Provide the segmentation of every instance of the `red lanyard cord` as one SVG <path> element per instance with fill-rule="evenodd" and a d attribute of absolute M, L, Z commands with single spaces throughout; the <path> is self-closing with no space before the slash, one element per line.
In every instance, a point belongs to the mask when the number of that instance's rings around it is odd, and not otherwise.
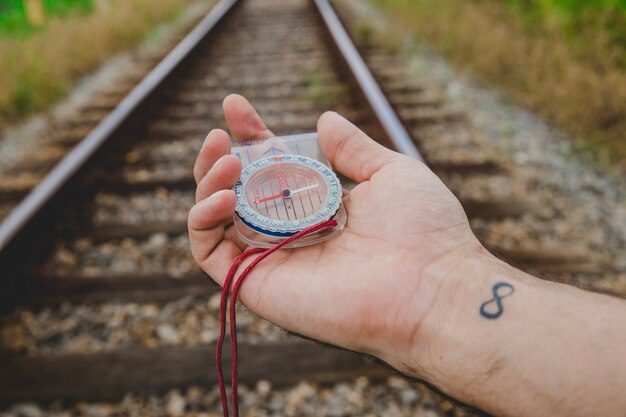
<path fill-rule="evenodd" d="M 231 382 L 231 394 L 233 413 L 233 417 L 238 417 L 238 398 L 237 381 L 238 377 L 237 368 L 237 346 L 235 306 L 239 292 L 244 281 L 252 269 L 259 263 L 273 253 L 288 244 L 302 237 L 318 231 L 325 228 L 337 226 L 336 220 L 328 220 L 304 229 L 285 240 L 277 244 L 271 248 L 253 248 L 244 252 L 236 258 L 228 272 L 223 285 L 220 306 L 220 333 L 216 347 L 216 364 L 220 394 L 224 417 L 229 417 L 228 403 L 221 364 L 221 358 L 226 329 L 226 314 L 229 292 L 237 270 L 243 261 L 248 257 L 257 254 L 261 254 L 250 263 L 242 272 L 233 287 L 231 295 L 230 306 L 231 358 L 232 377 Z"/>
<path fill-rule="evenodd" d="M 218 377 L 218 381 L 224 416 L 228 417 L 228 404 L 226 397 L 225 385 L 223 379 L 223 373 L 221 365 L 221 354 L 225 337 L 226 317 L 226 311 L 229 292 L 235 274 L 239 266 L 247 257 L 257 253 L 263 252 L 267 249 L 259 248 L 253 248 L 240 254 L 235 260 L 231 266 L 224 282 L 221 295 L 220 306 L 220 334 L 217 341 L 216 350 L 216 366 Z"/>

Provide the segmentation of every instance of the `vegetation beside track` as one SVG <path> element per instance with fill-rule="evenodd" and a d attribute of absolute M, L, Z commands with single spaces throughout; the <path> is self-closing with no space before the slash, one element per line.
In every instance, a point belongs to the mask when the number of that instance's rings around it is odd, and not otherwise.
<path fill-rule="evenodd" d="M 425 39 L 457 66 L 468 70 L 479 79 L 492 83 L 503 89 L 517 102 L 535 111 L 575 137 L 578 150 L 595 153 L 604 162 L 611 162 L 626 169 L 626 57 L 626 0 L 606 0 L 594 2 L 583 0 L 469 0 L 370 0 L 375 4 L 392 15 L 419 37 Z"/>
<path fill-rule="evenodd" d="M 73 13 L 87 13 L 93 10 L 94 2 L 99 0 L 4 0 L 0 6 L 0 31 L 1 35 L 25 36 L 45 24 L 46 18 L 67 16 Z"/>
<path fill-rule="evenodd" d="M 158 24 L 175 18 L 182 10 L 195 0 L 101 0 L 96 2 L 76 1 L 81 7 L 65 7 L 50 15 L 41 27 L 27 28 L 24 23 L 20 24 L 18 17 L 5 19 L 0 35 L 0 129 L 34 112 L 45 110 L 68 92 L 77 79 L 96 68 L 110 57 L 132 46 L 149 36 Z"/>

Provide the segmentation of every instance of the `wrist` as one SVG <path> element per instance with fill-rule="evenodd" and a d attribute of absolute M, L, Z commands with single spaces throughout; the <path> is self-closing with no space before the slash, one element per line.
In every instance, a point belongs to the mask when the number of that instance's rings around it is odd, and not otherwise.
<path fill-rule="evenodd" d="M 496 359 L 490 349 L 485 349 L 482 335 L 476 331 L 476 324 L 480 319 L 480 305 L 492 295 L 491 288 L 495 282 L 507 282 L 517 287 L 517 283 L 513 283 L 516 274 L 513 268 L 499 261 L 485 249 L 481 245 L 474 253 L 468 254 L 456 264 L 446 269 L 441 268 L 439 278 L 443 283 L 437 299 L 430 313 L 422 325 L 422 331 L 420 335 L 423 339 L 420 344 L 416 339 L 411 355 L 411 361 L 420 364 L 421 376 L 435 385 L 447 386 L 449 377 L 454 373 L 466 376 L 470 378 L 482 369 L 488 369 Z"/>
<path fill-rule="evenodd" d="M 455 307 L 458 299 L 466 298 L 468 292 L 478 292 L 488 285 L 484 275 L 497 260 L 476 241 L 450 252 L 413 274 L 413 278 L 418 277 L 419 286 L 402 315 L 412 318 L 404 321 L 401 329 L 397 329 L 397 342 L 378 352 L 377 356 L 403 373 L 433 382 L 431 376 L 438 367 L 436 359 L 432 357 L 433 349 L 448 332 L 454 333 L 453 324 L 463 326 L 460 322 L 453 320 L 451 314 Z"/>
<path fill-rule="evenodd" d="M 610 387 L 623 387 L 626 381 L 619 370 L 624 369 L 624 356 L 616 353 L 624 344 L 623 332 L 616 330 L 624 327 L 620 320 L 626 308 L 621 300 L 581 291 L 572 287 L 540 280 L 511 267 L 488 253 L 484 248 L 478 247 L 433 265 L 423 271 L 420 280 L 436 284 L 428 288 L 436 288 L 428 313 L 414 326 L 411 348 L 403 352 L 398 350 L 382 359 L 401 371 L 427 381 L 452 397 L 496 415 L 529 415 L 531 410 L 535 415 L 585 415 L 594 410 L 623 410 L 623 401 L 616 401 Z M 577 394 L 586 389 L 593 389 L 593 400 Z M 495 295 L 500 298 L 500 304 L 494 313 Z M 508 286 L 512 291 L 501 293 L 497 290 Z M 571 407 L 563 409 L 565 398 Z"/>
<path fill-rule="evenodd" d="M 422 322 L 413 342 L 413 347 L 402 371 L 411 373 L 441 389 L 449 395 L 469 404 L 479 405 L 486 395 L 483 389 L 499 378 L 496 374 L 500 373 L 504 363 L 508 364 L 512 350 L 520 353 L 523 345 L 516 339 L 519 335 L 519 323 L 516 318 L 527 316 L 528 305 L 520 302 L 521 296 L 533 298 L 543 291 L 546 284 L 499 260 L 483 247 L 479 246 L 459 257 L 458 261 L 439 266 L 431 271 L 430 279 L 443 282 L 430 312 Z M 481 305 L 493 299 L 494 285 L 500 281 L 511 286 L 516 296 L 502 300 L 502 315 L 494 320 L 481 315 Z M 493 301 L 489 307 L 494 308 Z"/>
<path fill-rule="evenodd" d="M 426 380 L 438 386 L 450 386 L 449 378 L 467 377 L 468 384 L 474 376 L 491 367 L 498 360 L 497 351 L 500 346 L 491 346 L 486 339 L 488 329 L 481 326 L 491 321 L 480 316 L 480 307 L 483 302 L 490 298 L 493 285 L 497 282 L 506 282 L 517 289 L 534 278 L 526 277 L 522 272 L 499 260 L 477 243 L 444 258 L 425 269 L 421 277 L 432 289 L 431 303 L 426 314 L 411 329 L 410 350 L 391 355 L 385 360 L 400 371 Z M 510 307 L 507 301 L 506 308 Z"/>

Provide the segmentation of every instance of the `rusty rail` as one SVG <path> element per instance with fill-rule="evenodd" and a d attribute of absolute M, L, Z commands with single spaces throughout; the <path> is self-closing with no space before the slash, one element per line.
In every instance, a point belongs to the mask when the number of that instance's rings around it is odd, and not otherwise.
<path fill-rule="evenodd" d="M 215 28 L 240 0 L 221 0 L 207 15 L 118 105 L 109 115 L 105 118 L 62 160 L 58 163 L 42 181 L 33 189 L 7 217 L 0 225 L 0 252 L 7 248 L 12 241 L 28 224 L 35 216 L 44 211 L 51 200 L 73 177 L 131 117 L 137 110 L 186 59 L 192 52 Z"/>
<path fill-rule="evenodd" d="M 328 0 L 314 0 L 315 5 L 329 34 L 345 63 L 349 68 L 359 87 L 389 138 L 399 152 L 423 162 L 423 158 L 372 74 Z"/>

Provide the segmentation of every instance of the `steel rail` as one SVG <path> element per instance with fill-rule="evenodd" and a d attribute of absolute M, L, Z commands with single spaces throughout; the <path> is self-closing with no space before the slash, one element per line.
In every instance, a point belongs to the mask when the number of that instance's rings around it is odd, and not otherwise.
<path fill-rule="evenodd" d="M 181 40 L 171 52 L 128 94 L 110 114 L 106 117 L 69 153 L 44 178 L 16 207 L 5 219 L 0 225 L 0 252 L 4 250 L 27 224 L 44 209 L 58 191 L 62 189 L 73 177 L 122 126 L 150 95 L 154 93 L 173 71 L 186 59 L 199 43 L 203 41 L 206 37 L 228 13 L 239 0 L 220 0 L 193 30 Z"/>
<path fill-rule="evenodd" d="M 364 60 L 359 53 L 336 13 L 328 0 L 314 0 L 317 9 L 334 43 L 358 84 L 358 85 L 388 136 L 399 152 L 418 160 L 424 162 L 423 158 L 372 74 Z"/>

